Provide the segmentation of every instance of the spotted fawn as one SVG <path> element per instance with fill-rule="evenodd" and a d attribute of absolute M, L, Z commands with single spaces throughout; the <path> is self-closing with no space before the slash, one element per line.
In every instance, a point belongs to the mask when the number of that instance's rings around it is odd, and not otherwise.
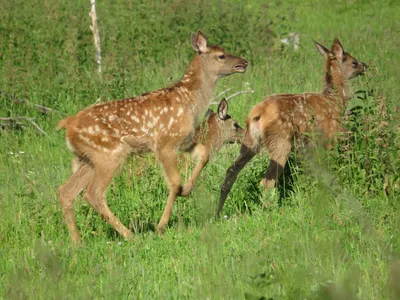
<path fill-rule="evenodd" d="M 221 192 L 217 212 L 218 216 L 223 208 L 226 199 L 239 173 L 243 168 L 264 146 L 267 150 L 270 158 L 270 163 L 264 177 L 260 183 L 267 189 L 274 187 L 283 170 L 293 146 L 306 143 L 310 135 L 306 133 L 317 133 L 323 140 L 325 146 L 329 148 L 336 134 L 342 130 L 340 123 L 346 103 L 350 96 L 348 89 L 348 80 L 364 73 L 366 65 L 359 61 L 344 50 L 339 40 L 335 38 L 331 50 L 314 41 L 315 46 L 324 59 L 324 66 L 325 74 L 323 91 L 319 93 L 281 94 L 269 96 L 251 109 L 247 119 L 247 125 L 239 156 L 229 168 L 221 188 Z"/>
<path fill-rule="evenodd" d="M 85 109 L 73 116 L 59 121 L 57 128 L 66 128 L 66 142 L 68 147 L 79 160 L 76 172 L 58 189 L 64 217 L 72 242 L 79 242 L 80 238 L 76 225 L 73 204 L 75 198 L 86 187 L 84 197 L 98 213 L 126 239 L 130 238 L 132 234 L 111 211 L 106 202 L 106 190 L 110 183 L 115 172 L 128 155 L 149 152 L 154 152 L 156 157 L 161 164 L 169 187 L 169 193 L 165 209 L 157 227 L 157 232 L 162 233 L 170 218 L 175 200 L 182 192 L 191 190 L 192 183 L 182 189 L 180 176 L 177 166 L 177 151 L 190 152 L 200 157 L 206 156 L 204 146 L 195 142 L 195 132 L 200 118 L 208 108 L 215 85 L 219 78 L 235 73 L 245 73 L 248 63 L 245 59 L 229 54 L 221 47 L 208 45 L 204 35 L 199 30 L 197 34 L 192 34 L 191 42 L 196 54 L 183 78 L 170 87 L 144 94 L 138 97 L 98 104 Z"/>

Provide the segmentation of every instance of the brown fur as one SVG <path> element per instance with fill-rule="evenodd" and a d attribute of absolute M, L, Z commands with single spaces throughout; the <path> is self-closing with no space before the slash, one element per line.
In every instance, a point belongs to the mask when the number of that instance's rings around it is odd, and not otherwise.
<path fill-rule="evenodd" d="M 248 62 L 240 57 L 232 56 L 219 47 L 209 47 L 203 34 L 200 31 L 192 36 L 192 45 L 197 53 L 183 78 L 171 87 L 144 94 L 138 97 L 94 105 L 79 112 L 74 116 L 61 120 L 57 127 L 66 129 L 66 136 L 67 144 L 71 150 L 79 159 L 76 172 L 59 188 L 59 195 L 66 224 L 73 242 L 79 242 L 80 238 L 76 227 L 73 209 L 73 202 L 75 198 L 83 189 L 87 188 L 84 197 L 103 218 L 108 222 L 125 238 L 129 238 L 132 234 L 108 208 L 105 197 L 105 192 L 111 181 L 114 173 L 129 154 L 148 152 L 154 152 L 163 167 L 166 179 L 170 190 L 166 207 L 157 228 L 161 234 L 171 215 L 174 201 L 181 192 L 181 180 L 177 167 L 177 151 L 203 152 L 203 146 L 194 142 L 194 134 L 200 117 L 209 105 L 212 93 L 217 80 L 221 77 L 236 73 L 241 73 L 245 72 Z"/>
<path fill-rule="evenodd" d="M 228 107 L 226 100 L 222 100 L 218 107 L 217 113 L 211 112 L 208 116 L 197 129 L 194 136 L 194 140 L 197 145 L 197 149 L 191 153 L 197 157 L 198 162 L 190 178 L 182 188 L 181 195 L 184 196 L 189 195 L 193 188 L 202 170 L 208 162 L 212 151 L 218 151 L 224 143 L 236 143 L 241 141 L 244 129 L 238 125 L 238 122 L 230 117 L 227 113 Z"/>
<path fill-rule="evenodd" d="M 207 113 L 206 118 L 195 131 L 194 137 L 194 141 L 196 145 L 204 151 L 199 153 L 199 149 L 192 152 L 192 155 L 197 157 L 198 163 L 189 180 L 182 188 L 181 196 L 186 196 L 190 194 L 202 170 L 208 162 L 211 154 L 213 151 L 217 151 L 226 143 L 240 143 L 245 130 L 239 125 L 237 121 L 233 119 L 227 114 L 228 108 L 227 102 L 224 98 L 220 103 L 216 114 L 210 108 Z M 71 169 L 74 174 L 79 168 L 81 163 L 83 163 L 79 157 L 75 157 L 72 161 Z"/>
<path fill-rule="evenodd" d="M 246 131 L 239 156 L 228 170 L 222 186 L 218 212 L 220 213 L 229 192 L 240 171 L 261 148 L 266 147 L 270 158 L 270 165 L 261 183 L 267 189 L 273 187 L 281 174 L 295 141 L 298 145 L 308 142 L 310 134 L 318 134 L 322 139 L 325 146 L 329 148 L 336 134 L 341 131 L 340 121 L 342 117 L 346 102 L 349 96 L 347 80 L 363 73 L 366 67 L 364 63 L 358 61 L 348 53 L 344 52 L 339 40 L 335 39 L 331 51 L 319 44 L 314 42 L 318 50 L 325 59 L 325 72 L 323 93 L 284 94 L 268 96 L 260 103 L 253 107 L 248 116 Z"/>

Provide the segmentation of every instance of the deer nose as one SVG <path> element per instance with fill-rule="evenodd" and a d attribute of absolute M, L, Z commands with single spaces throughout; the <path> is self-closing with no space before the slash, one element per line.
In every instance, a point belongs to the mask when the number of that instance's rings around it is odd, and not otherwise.
<path fill-rule="evenodd" d="M 242 63 L 243 65 L 248 66 L 248 61 L 244 59 L 243 58 Z"/>
<path fill-rule="evenodd" d="M 366 71 L 368 67 L 366 64 L 362 62 L 363 67 L 363 71 Z"/>

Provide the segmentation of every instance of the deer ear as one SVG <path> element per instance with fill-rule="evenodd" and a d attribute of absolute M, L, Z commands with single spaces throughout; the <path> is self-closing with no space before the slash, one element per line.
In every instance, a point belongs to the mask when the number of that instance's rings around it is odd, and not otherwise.
<path fill-rule="evenodd" d="M 214 114 L 213 110 L 209 108 L 208 108 L 205 114 L 205 118 L 207 119 Z"/>
<path fill-rule="evenodd" d="M 313 41 L 313 42 L 319 52 L 323 57 L 327 58 L 329 55 L 330 51 L 325 47 L 314 40 Z"/>
<path fill-rule="evenodd" d="M 207 41 L 205 37 L 200 30 L 196 33 L 198 34 L 192 33 L 191 41 L 193 49 L 199 53 L 202 53 L 207 52 Z"/>
<path fill-rule="evenodd" d="M 228 108 L 228 103 L 224 97 L 219 104 L 218 107 L 218 116 L 221 120 L 225 120 L 227 116 Z"/>
<path fill-rule="evenodd" d="M 335 38 L 332 45 L 332 51 L 333 53 L 340 62 L 342 61 L 344 53 L 344 50 L 338 38 Z"/>

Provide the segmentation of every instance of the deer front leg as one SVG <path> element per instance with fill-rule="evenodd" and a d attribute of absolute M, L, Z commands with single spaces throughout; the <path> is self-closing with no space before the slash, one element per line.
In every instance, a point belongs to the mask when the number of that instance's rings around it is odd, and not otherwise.
<path fill-rule="evenodd" d="M 219 216 L 222 210 L 227 197 L 233 185 L 236 180 L 239 173 L 244 167 L 254 156 L 258 152 L 242 144 L 239 155 L 235 161 L 228 169 L 223 183 L 221 187 L 221 191 L 220 195 L 219 204 L 217 210 L 216 215 Z"/>
<path fill-rule="evenodd" d="M 198 162 L 189 179 L 182 187 L 181 196 L 188 196 L 192 191 L 196 182 L 199 177 L 202 170 L 207 164 L 209 160 L 209 151 L 206 146 L 205 146 L 201 144 L 197 144 L 191 152 L 192 157 L 197 157 Z"/>
<path fill-rule="evenodd" d="M 180 186 L 181 180 L 177 166 L 177 161 L 176 154 L 174 149 L 164 149 L 156 153 L 158 159 L 162 165 L 164 172 L 169 188 L 169 194 L 168 198 L 167 203 L 162 216 L 157 227 L 158 234 L 162 234 L 166 225 L 168 224 L 170 217 L 172 213 L 173 205 L 177 197 L 180 193 L 181 188 Z"/>

